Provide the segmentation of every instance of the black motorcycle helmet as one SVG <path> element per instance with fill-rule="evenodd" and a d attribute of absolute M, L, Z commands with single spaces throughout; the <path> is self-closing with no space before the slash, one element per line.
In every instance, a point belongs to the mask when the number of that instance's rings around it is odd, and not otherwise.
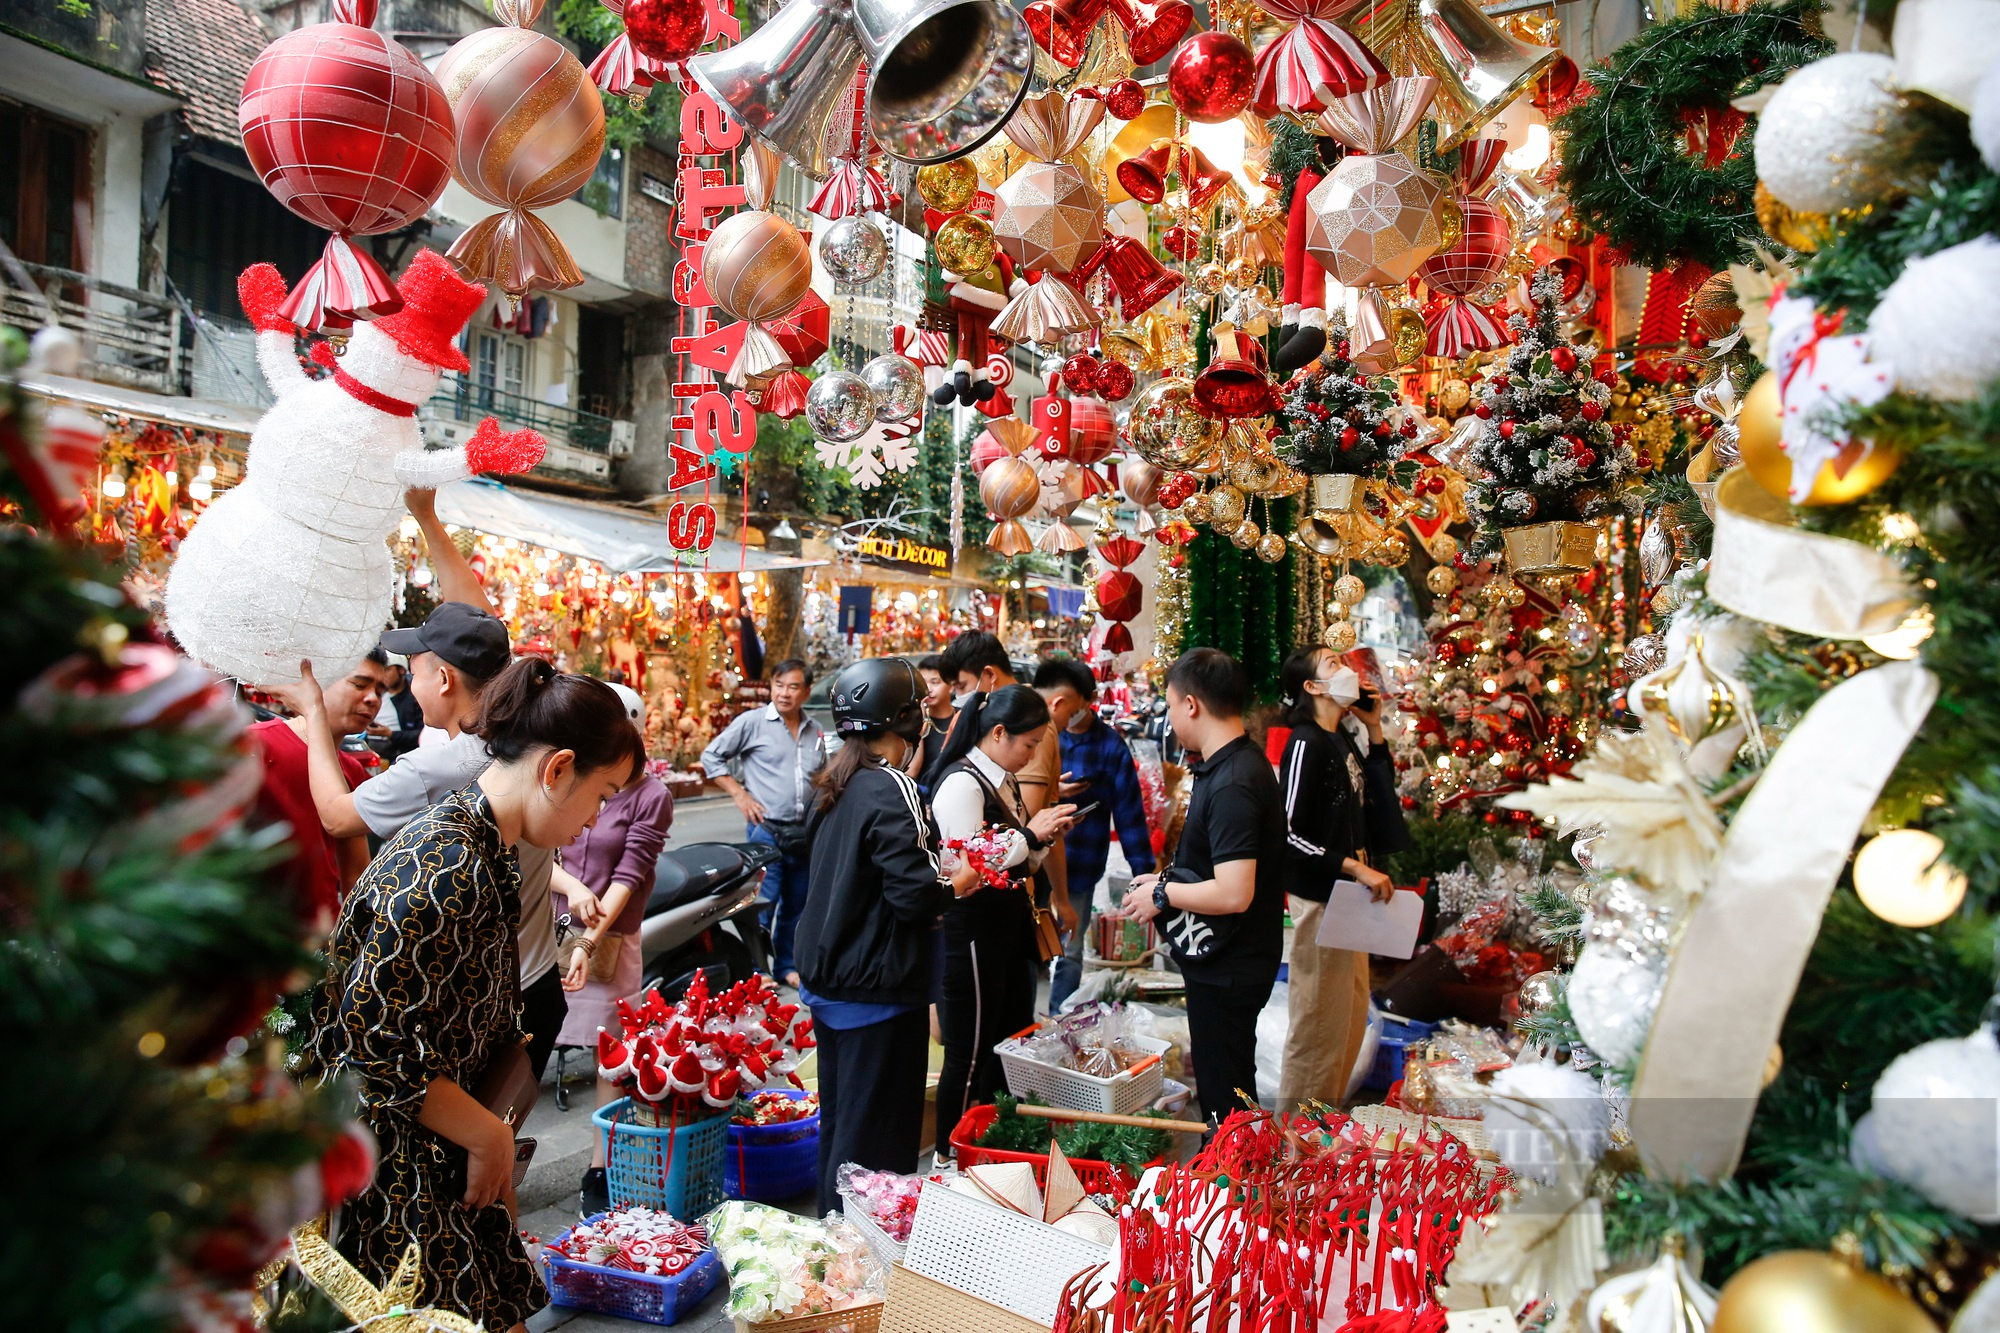
<path fill-rule="evenodd" d="M 914 744 L 921 739 L 924 722 L 923 700 L 927 691 L 916 668 L 903 658 L 868 659 L 843 669 L 835 679 L 831 693 L 831 712 L 838 733 L 844 736 L 863 736 L 891 732 Z"/>

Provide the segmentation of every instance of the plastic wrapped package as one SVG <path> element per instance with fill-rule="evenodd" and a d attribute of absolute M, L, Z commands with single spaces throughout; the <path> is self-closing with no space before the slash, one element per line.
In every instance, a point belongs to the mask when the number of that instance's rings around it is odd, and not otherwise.
<path fill-rule="evenodd" d="M 729 1313 L 753 1324 L 877 1303 L 886 1298 L 887 1275 L 859 1232 L 836 1214 L 822 1220 L 801 1217 L 770 1206 L 746 1201 L 729 1201 L 702 1219 L 730 1281 Z"/>

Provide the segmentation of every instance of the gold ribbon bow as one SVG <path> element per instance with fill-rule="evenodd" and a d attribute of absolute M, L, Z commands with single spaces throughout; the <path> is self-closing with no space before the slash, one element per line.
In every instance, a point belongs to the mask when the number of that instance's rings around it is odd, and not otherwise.
<path fill-rule="evenodd" d="M 370 1333 L 485 1333 L 482 1324 L 462 1314 L 431 1307 L 414 1307 L 421 1281 L 422 1243 L 411 1239 L 394 1273 L 383 1287 L 377 1288 L 336 1250 L 325 1234 L 326 1219 L 323 1215 L 299 1226 L 291 1234 L 293 1259 L 309 1279 L 333 1302 L 343 1315 Z"/>

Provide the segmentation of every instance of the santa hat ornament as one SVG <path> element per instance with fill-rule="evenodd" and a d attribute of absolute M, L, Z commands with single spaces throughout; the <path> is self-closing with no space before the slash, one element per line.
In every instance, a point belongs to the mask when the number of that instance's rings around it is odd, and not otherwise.
<path fill-rule="evenodd" d="M 290 323 L 309 329 L 343 330 L 356 319 L 395 311 L 398 290 L 366 248 L 352 245 L 353 238 L 395 231 L 427 212 L 450 180 L 456 134 L 452 111 L 439 81 L 412 52 L 373 29 L 377 0 L 334 0 L 332 21 L 299 28 L 277 39 L 258 56 L 244 82 L 238 109 L 240 135 L 252 168 L 277 200 L 303 220 L 332 232 L 321 257 L 275 311 Z"/>
<path fill-rule="evenodd" d="M 601 1077 L 614 1083 L 632 1072 L 633 1056 L 630 1047 L 603 1028 L 598 1029 L 597 1056 Z"/>

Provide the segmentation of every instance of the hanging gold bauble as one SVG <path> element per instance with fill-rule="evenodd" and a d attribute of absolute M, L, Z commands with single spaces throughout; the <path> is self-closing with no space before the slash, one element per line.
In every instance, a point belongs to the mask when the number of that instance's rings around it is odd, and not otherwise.
<path fill-rule="evenodd" d="M 1758 484 L 1776 497 L 1788 499 L 1793 475 L 1792 461 L 1780 445 L 1782 400 L 1775 372 L 1766 372 L 1745 396 L 1738 420 L 1740 458 Z M 1822 465 L 1807 496 L 1799 502 L 1810 507 L 1850 503 L 1873 490 L 1894 473 L 1902 460 L 1902 451 L 1877 445 L 1842 476 L 1837 476 L 1830 462 Z"/>
<path fill-rule="evenodd" d="M 1338 622 L 1348 620 L 1351 614 L 1350 608 L 1346 604 L 1336 600 L 1326 603 L 1324 610 L 1326 619 L 1330 622 Z"/>
<path fill-rule="evenodd" d="M 1269 564 L 1274 564 L 1283 560 L 1286 553 L 1286 543 L 1283 537 L 1275 532 L 1265 532 L 1259 540 L 1254 551 L 1260 560 Z"/>
<path fill-rule="evenodd" d="M 1454 248 L 1464 236 L 1464 213 L 1456 198 L 1454 182 L 1442 172 L 1430 173 L 1444 185 L 1445 192 L 1436 209 L 1441 240 L 1437 253 L 1442 254 Z"/>
<path fill-rule="evenodd" d="M 1710 1333 L 1936 1333 L 1936 1326 L 1918 1305 L 1886 1280 L 1823 1252 L 1785 1251 L 1762 1258 L 1741 1269 L 1721 1290 Z"/>
<path fill-rule="evenodd" d="M 941 224 L 934 238 L 934 244 L 940 267 L 952 272 L 968 275 L 981 273 L 993 263 L 998 251 L 998 244 L 990 221 L 973 214 L 961 213 L 947 219 Z"/>
<path fill-rule="evenodd" d="M 1144 460 L 1168 469 L 1190 471 L 1207 467 L 1218 461 L 1219 447 L 1225 432 L 1224 422 L 1201 415 L 1194 407 L 1192 382 L 1182 377 L 1168 377 L 1156 381 L 1141 391 L 1130 412 L 1126 428 L 1132 445 Z"/>
<path fill-rule="evenodd" d="M 1355 647 L 1358 641 L 1358 632 L 1353 624 L 1346 622 L 1330 623 L 1323 632 L 1322 641 L 1325 646 L 1336 652 L 1346 652 Z"/>
<path fill-rule="evenodd" d="M 961 158 L 922 166 L 916 173 L 916 189 L 925 203 L 941 212 L 950 214 L 959 212 L 971 204 L 978 191 L 980 181 L 977 169 L 967 160 Z"/>
<path fill-rule="evenodd" d="M 1408 541 L 1396 533 L 1391 533 L 1382 540 L 1379 547 L 1382 565 L 1389 567 L 1398 567 L 1407 562 L 1410 556 Z"/>
<path fill-rule="evenodd" d="M 1256 523 L 1246 518 L 1228 534 L 1231 541 L 1238 549 L 1249 550 L 1257 545 L 1263 534 Z"/>
<path fill-rule="evenodd" d="M 1226 271 L 1222 265 L 1211 262 L 1199 267 L 1189 280 L 1189 284 L 1196 293 L 1205 296 L 1213 296 L 1221 292 L 1227 280 Z"/>
<path fill-rule="evenodd" d="M 1424 354 L 1427 334 L 1420 311 L 1404 306 L 1391 306 L 1388 312 L 1388 326 L 1393 342 L 1396 367 L 1412 365 Z"/>
<path fill-rule="evenodd" d="M 1471 393 L 1469 382 L 1461 378 L 1454 377 L 1445 381 L 1439 392 L 1438 402 L 1440 407 L 1446 412 L 1460 412 L 1469 405 Z"/>
<path fill-rule="evenodd" d="M 1247 508 L 1247 497 L 1235 485 L 1225 484 L 1209 493 L 1209 511 L 1211 519 L 1219 530 L 1233 529 L 1245 519 Z"/>
<path fill-rule="evenodd" d="M 1336 599 L 1350 606 L 1360 603 L 1366 595 L 1366 586 L 1361 578 L 1352 574 L 1344 574 L 1335 580 L 1332 591 Z"/>
<path fill-rule="evenodd" d="M 1695 291 L 1689 299 L 1688 310 L 1706 337 L 1713 339 L 1722 337 L 1738 326 L 1742 315 L 1731 277 L 1727 272 L 1711 274 Z"/>
<path fill-rule="evenodd" d="M 1284 477 L 1284 465 L 1276 459 L 1262 452 L 1247 451 L 1238 453 L 1229 460 L 1224 473 L 1230 482 L 1250 494 L 1268 494 Z M 1236 437 L 1241 423 L 1231 422 L 1230 434 L 1233 441 Z"/>
<path fill-rule="evenodd" d="M 1199 526 L 1206 523 L 1211 516 L 1210 500 L 1207 492 L 1198 491 L 1185 499 L 1176 512 L 1181 519 L 1192 525 Z"/>
<path fill-rule="evenodd" d="M 1573 211 L 1565 210 L 1552 225 L 1551 230 L 1556 239 L 1568 242 L 1578 241 L 1583 236 L 1583 227 Z"/>
<path fill-rule="evenodd" d="M 1240 290 L 1246 290 L 1256 286 L 1260 269 L 1246 259 L 1238 259 L 1227 266 L 1226 279 L 1229 285 Z"/>
<path fill-rule="evenodd" d="M 1754 207 L 1759 224 L 1771 238 L 1795 250 L 1808 253 L 1816 251 L 1831 234 L 1831 220 L 1827 215 L 1797 211 L 1779 201 L 1760 180 L 1755 188 Z"/>

